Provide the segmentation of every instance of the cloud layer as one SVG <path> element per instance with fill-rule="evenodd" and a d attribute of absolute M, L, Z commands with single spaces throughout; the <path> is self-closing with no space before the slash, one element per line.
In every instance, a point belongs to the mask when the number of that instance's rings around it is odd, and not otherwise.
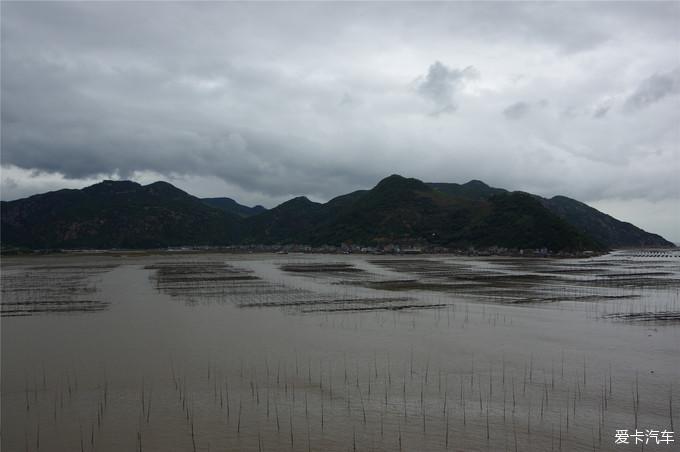
<path fill-rule="evenodd" d="M 454 97 L 458 94 L 467 80 L 478 78 L 478 73 L 474 67 L 470 66 L 462 70 L 454 69 L 449 68 L 437 60 L 429 68 L 427 75 L 424 77 L 419 77 L 416 82 L 417 86 L 417 92 L 424 98 L 430 100 L 437 108 L 431 113 L 435 116 L 444 113 L 454 113 L 457 107 Z"/>
<path fill-rule="evenodd" d="M 49 187 L 82 186 L 103 177 L 171 179 L 193 194 L 230 196 L 271 206 L 289 196 L 305 194 L 319 200 L 375 184 L 380 178 L 396 172 L 433 181 L 464 182 L 473 178 L 511 189 L 522 189 L 545 195 L 563 194 L 603 205 L 680 202 L 680 127 L 680 59 L 678 55 L 680 3 L 437 3 L 433 4 L 327 3 L 199 3 L 116 2 L 18 3 L 2 4 L 2 198 L 7 199 L 28 195 Z M 625 219 L 680 241 L 680 214 L 649 221 L 645 209 L 630 208 Z"/>

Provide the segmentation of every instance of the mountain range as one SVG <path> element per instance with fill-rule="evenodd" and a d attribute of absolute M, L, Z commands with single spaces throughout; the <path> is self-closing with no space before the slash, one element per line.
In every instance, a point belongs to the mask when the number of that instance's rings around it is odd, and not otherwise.
<path fill-rule="evenodd" d="M 244 244 L 283 244 L 336 245 L 350 243 L 366 245 L 407 244 L 462 248 L 470 247 L 545 248 L 554 251 L 599 251 L 612 248 L 674 245 L 660 236 L 646 232 L 629 223 L 622 222 L 583 203 L 563 196 L 548 199 L 527 193 L 494 188 L 475 180 L 464 184 L 446 183 L 426 183 L 416 179 L 393 175 L 382 180 L 373 189 L 357 191 L 337 197 L 325 203 L 316 203 L 304 197 L 297 197 L 268 210 L 261 206 L 247 207 L 229 198 L 197 198 L 165 182 L 142 185 L 129 181 L 105 181 L 80 190 L 66 189 L 1 203 L 1 241 L 3 248 L 16 247 L 35 249 L 72 248 L 155 248 L 173 246 L 214 246 Z"/>

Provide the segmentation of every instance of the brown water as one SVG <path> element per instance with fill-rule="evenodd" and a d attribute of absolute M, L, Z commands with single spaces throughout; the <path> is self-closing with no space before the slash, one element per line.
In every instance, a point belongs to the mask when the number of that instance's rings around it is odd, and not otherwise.
<path fill-rule="evenodd" d="M 680 385 L 680 253 L 619 252 L 584 260 L 477 258 L 430 256 L 233 255 L 205 253 L 114 254 L 5 258 L 2 264 L 2 451 L 87 451 L 332 450 L 638 450 L 641 446 L 614 446 L 615 429 L 667 429 L 677 423 Z M 677 450 L 680 438 L 672 445 L 645 444 L 647 450 Z"/>

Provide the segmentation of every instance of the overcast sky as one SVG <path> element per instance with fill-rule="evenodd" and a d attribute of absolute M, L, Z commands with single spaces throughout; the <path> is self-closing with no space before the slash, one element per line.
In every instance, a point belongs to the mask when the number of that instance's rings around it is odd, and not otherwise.
<path fill-rule="evenodd" d="M 125 2 L 13 3 L 2 1 L 2 199 L 9 200 L 59 188 L 86 186 L 105 178 L 131 179 L 146 183 L 164 179 L 197 196 L 230 196 L 245 204 L 273 205 L 298 194 L 322 201 L 350 191 L 373 186 L 392 172 L 429 181 L 460 183 L 477 178 L 493 186 L 551 196 L 562 193 L 680 243 L 680 3 L 342 3 L 193 3 Z"/>

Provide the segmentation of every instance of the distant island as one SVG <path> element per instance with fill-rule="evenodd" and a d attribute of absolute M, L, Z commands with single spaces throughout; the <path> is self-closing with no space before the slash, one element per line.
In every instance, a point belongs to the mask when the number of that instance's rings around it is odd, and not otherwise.
<path fill-rule="evenodd" d="M 138 249 L 180 247 L 266 246 L 270 249 L 294 245 L 308 249 L 389 251 L 394 249 L 439 252 L 459 250 L 492 250 L 511 253 L 527 250 L 540 254 L 601 252 L 614 248 L 675 246 L 662 237 L 616 219 L 576 200 L 561 196 L 548 199 L 528 193 L 494 188 L 476 179 L 465 184 L 445 183 L 427 183 L 393 174 L 369 190 L 360 190 L 334 198 L 326 203 L 315 203 L 304 197 L 297 197 L 268 210 L 261 206 L 247 207 L 230 198 L 197 198 L 165 182 L 156 182 L 145 186 L 129 181 L 105 181 L 80 190 L 66 189 L 1 203 L 1 243 L 3 249 Z"/>

